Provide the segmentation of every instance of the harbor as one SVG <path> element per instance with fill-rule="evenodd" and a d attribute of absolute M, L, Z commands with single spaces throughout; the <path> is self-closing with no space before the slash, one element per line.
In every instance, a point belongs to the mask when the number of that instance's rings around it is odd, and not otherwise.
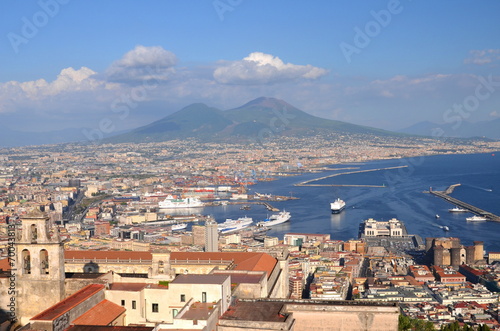
<path fill-rule="evenodd" d="M 465 202 L 450 196 L 453 192 L 455 188 L 462 184 L 454 184 L 449 186 L 446 190 L 442 191 L 437 191 L 430 188 L 427 192 L 431 194 L 441 198 L 449 202 L 474 214 L 485 218 L 490 221 L 500 222 L 500 216 L 494 214 L 490 212 L 484 210 Z"/>

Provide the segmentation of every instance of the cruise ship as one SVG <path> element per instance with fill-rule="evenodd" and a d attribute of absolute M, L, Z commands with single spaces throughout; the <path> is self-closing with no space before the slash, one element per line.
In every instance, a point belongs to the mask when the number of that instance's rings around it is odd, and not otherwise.
<path fill-rule="evenodd" d="M 471 222 L 478 222 L 487 221 L 487 218 L 475 215 L 471 217 L 468 217 L 467 216 L 466 221 Z"/>
<path fill-rule="evenodd" d="M 287 222 L 291 217 L 290 213 L 286 211 L 283 211 L 277 214 L 274 214 L 268 218 L 263 221 L 257 223 L 257 226 L 261 227 L 264 226 L 268 227 L 273 226 Z"/>
<path fill-rule="evenodd" d="M 161 209 L 176 208 L 187 208 L 202 207 L 204 204 L 197 198 L 192 197 L 186 198 L 174 198 L 172 195 L 168 195 L 165 200 L 159 202 L 159 208 Z"/>
<path fill-rule="evenodd" d="M 218 224 L 218 229 L 219 233 L 224 234 L 225 234 L 241 230 L 249 226 L 253 223 L 253 219 L 249 217 L 241 217 L 236 220 L 228 219 L 223 223 Z"/>
<path fill-rule="evenodd" d="M 337 198 L 334 202 L 330 203 L 332 213 L 340 213 L 345 207 L 345 202 L 339 198 Z"/>

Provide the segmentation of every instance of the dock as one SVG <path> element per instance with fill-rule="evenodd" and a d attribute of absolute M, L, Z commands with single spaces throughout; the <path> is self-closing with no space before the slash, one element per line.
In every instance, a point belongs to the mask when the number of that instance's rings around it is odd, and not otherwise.
<path fill-rule="evenodd" d="M 460 184 L 455 184 L 450 186 L 444 191 L 435 191 L 430 188 L 429 193 L 439 197 L 461 208 L 465 209 L 474 214 L 480 216 L 484 217 L 490 221 L 500 222 L 500 216 L 496 215 L 492 213 L 481 209 L 477 207 L 455 198 L 449 196 L 457 186 L 460 186 Z"/>

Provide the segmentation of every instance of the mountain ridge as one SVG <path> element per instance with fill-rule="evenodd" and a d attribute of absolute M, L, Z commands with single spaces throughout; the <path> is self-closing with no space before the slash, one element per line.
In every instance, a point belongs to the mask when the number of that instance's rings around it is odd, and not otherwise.
<path fill-rule="evenodd" d="M 375 128 L 357 125 L 345 122 L 321 118 L 309 114 L 291 105 L 283 100 L 267 97 L 259 97 L 238 107 L 226 110 L 222 110 L 199 103 L 189 105 L 163 118 L 141 127 L 135 129 L 128 133 L 108 138 L 104 141 L 113 143 L 122 142 L 142 142 L 189 138 L 198 138 L 206 141 L 215 140 L 253 140 L 278 134 L 297 136 L 336 132 L 343 133 L 357 133 L 398 136 L 403 134 Z"/>

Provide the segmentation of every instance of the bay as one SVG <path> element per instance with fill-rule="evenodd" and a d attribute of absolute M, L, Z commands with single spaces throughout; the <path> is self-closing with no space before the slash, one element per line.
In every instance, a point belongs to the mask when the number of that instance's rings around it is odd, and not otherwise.
<path fill-rule="evenodd" d="M 451 196 L 469 203 L 500 216 L 500 152 L 496 153 L 459 155 L 442 155 L 374 161 L 360 163 L 331 165 L 331 169 L 317 173 L 304 173 L 296 176 L 284 177 L 274 181 L 261 182 L 249 187 L 249 194 L 258 193 L 281 195 L 292 195 L 300 199 L 294 200 L 270 202 L 273 206 L 290 211 L 292 215 L 290 222 L 272 228 L 268 235 L 283 238 L 284 233 L 329 233 L 332 239 L 345 240 L 358 237 L 359 224 L 370 217 L 380 221 L 396 218 L 404 222 L 410 234 L 416 234 L 422 237 L 459 237 L 463 245 L 470 245 L 477 240 L 484 241 L 485 250 L 500 252 L 500 223 L 494 222 L 469 223 L 464 219 L 473 214 L 467 213 L 451 213 L 447 210 L 455 206 L 439 198 L 424 192 L 431 187 L 436 190 L 443 190 L 450 185 L 460 183 Z M 271 214 L 262 205 L 252 205 L 251 210 L 240 210 L 238 205 L 215 207 L 205 207 L 203 213 L 213 215 L 219 223 L 228 218 L 236 218 L 248 215 L 258 222 Z M 364 170 L 384 169 L 390 167 L 398 168 L 342 175 L 320 180 L 310 184 L 345 185 L 371 185 L 380 187 L 335 186 L 294 186 L 300 182 L 334 174 Z M 330 205 L 338 196 L 346 202 L 346 208 L 341 214 L 331 214 Z M 448 226 L 450 230 L 445 232 L 441 226 Z"/>

